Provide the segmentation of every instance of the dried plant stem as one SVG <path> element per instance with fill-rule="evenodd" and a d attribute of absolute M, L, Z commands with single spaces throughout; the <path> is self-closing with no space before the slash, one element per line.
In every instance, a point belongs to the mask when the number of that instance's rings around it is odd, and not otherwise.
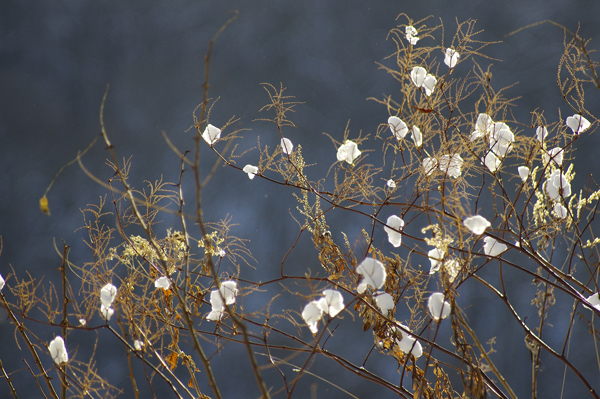
<path fill-rule="evenodd" d="M 23 339 L 27 345 L 42 376 L 47 386 L 52 397 L 59 399 L 59 398 L 51 382 L 51 380 L 42 364 L 37 352 L 33 344 L 28 337 L 26 329 L 24 325 L 20 322 L 19 322 L 8 303 L 4 295 L 0 292 L 0 298 L 10 318 L 16 327 L 20 334 Z"/>

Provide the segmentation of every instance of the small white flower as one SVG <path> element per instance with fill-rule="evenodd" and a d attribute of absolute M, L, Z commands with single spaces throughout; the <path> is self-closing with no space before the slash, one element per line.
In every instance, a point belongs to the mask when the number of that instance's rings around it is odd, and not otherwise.
<path fill-rule="evenodd" d="M 219 257 L 223 258 L 224 257 L 226 256 L 226 251 L 224 249 L 220 249 L 218 253 Z"/>
<path fill-rule="evenodd" d="M 422 86 L 425 90 L 427 96 L 431 96 L 431 95 L 434 90 L 437 80 L 433 75 L 429 74 L 428 73 L 424 80 Z"/>
<path fill-rule="evenodd" d="M 494 238 L 487 235 L 484 239 L 484 253 L 488 256 L 498 256 L 504 252 L 509 248 L 504 244 L 499 242 Z"/>
<path fill-rule="evenodd" d="M 396 188 L 396 184 L 394 180 L 390 179 L 386 183 L 388 187 L 394 189 L 392 188 Z"/>
<path fill-rule="evenodd" d="M 490 148 L 498 157 L 503 158 L 507 155 L 506 154 L 512 150 L 512 144 L 514 141 L 514 135 L 506 124 L 502 122 L 496 122 L 490 136 Z"/>
<path fill-rule="evenodd" d="M 376 292 L 373 296 L 375 300 L 377 305 L 380 309 L 382 314 L 387 317 L 389 314 L 389 312 L 393 312 L 394 306 L 394 302 L 393 298 L 389 293 L 383 292 Z"/>
<path fill-rule="evenodd" d="M 440 159 L 439 164 L 439 169 L 443 172 L 452 177 L 455 178 L 459 177 L 462 174 L 461 169 L 463 164 L 463 160 L 459 154 L 455 154 L 451 156 L 449 155 L 445 155 Z"/>
<path fill-rule="evenodd" d="M 488 114 L 480 113 L 476 122 L 475 129 L 471 135 L 471 142 L 477 139 L 485 136 L 489 136 L 492 134 L 494 123 L 492 119 Z"/>
<path fill-rule="evenodd" d="M 222 281 L 221 284 L 220 292 L 224 301 L 226 305 L 230 305 L 234 304 L 236 300 L 236 296 L 238 292 L 237 283 L 232 280 Z"/>
<path fill-rule="evenodd" d="M 564 154 L 564 153 L 563 149 L 559 147 L 555 147 L 548 151 L 548 153 L 542 155 L 543 161 L 546 166 L 551 159 L 557 166 L 561 166 L 563 162 Z"/>
<path fill-rule="evenodd" d="M 561 204 L 557 202 L 554 206 L 554 211 L 558 217 L 558 218 L 563 219 L 565 219 L 568 215 L 567 209 Z"/>
<path fill-rule="evenodd" d="M 338 315 L 344 308 L 343 297 L 340 292 L 331 289 L 323 290 L 323 297 L 318 300 L 312 301 L 306 305 L 302 313 L 302 318 L 309 327 L 312 333 L 316 334 L 318 330 L 318 321 L 322 318 L 323 314 L 329 314 L 332 318 Z"/>
<path fill-rule="evenodd" d="M 320 320 L 323 315 L 323 311 L 317 305 L 317 301 L 313 301 L 304 307 L 304 309 L 302 312 L 302 317 L 310 330 L 315 335 L 319 329 L 318 325 Z"/>
<path fill-rule="evenodd" d="M 350 164 L 352 164 L 354 160 L 360 156 L 361 152 L 358 148 L 356 143 L 347 139 L 344 144 L 338 148 L 337 157 L 338 161 L 345 161 Z"/>
<path fill-rule="evenodd" d="M 87 320 L 83 318 L 80 318 L 79 320 L 80 326 L 85 326 L 87 324 Z"/>
<path fill-rule="evenodd" d="M 434 172 L 438 165 L 437 159 L 428 157 L 423 160 L 423 168 L 427 176 L 431 175 Z"/>
<path fill-rule="evenodd" d="M 442 264 L 443 259 L 445 255 L 445 252 L 437 248 L 434 248 L 427 253 L 431 263 L 430 272 L 429 274 L 432 274 L 439 270 Z"/>
<path fill-rule="evenodd" d="M 60 336 L 58 336 L 50 342 L 48 347 L 52 358 L 57 365 L 68 362 L 68 355 L 63 338 Z"/>
<path fill-rule="evenodd" d="M 361 294 L 365 292 L 368 286 L 372 287 L 374 290 L 379 289 L 384 285 L 386 277 L 386 271 L 384 265 L 379 261 L 373 258 L 367 257 L 356 267 L 356 273 L 362 275 L 361 281 L 357 288 L 357 292 Z"/>
<path fill-rule="evenodd" d="M 587 119 L 582 116 L 578 114 L 574 114 L 574 115 L 566 118 L 566 125 L 572 129 L 573 133 L 578 135 L 588 129 L 592 125 Z"/>
<path fill-rule="evenodd" d="M 134 347 L 136 351 L 140 351 L 143 347 L 144 346 L 144 342 L 140 340 L 135 340 L 134 343 Z"/>
<path fill-rule="evenodd" d="M 400 350 L 405 353 L 410 353 L 417 358 L 422 356 L 422 347 L 419 341 L 418 341 L 413 337 L 405 333 L 402 340 L 398 341 L 397 343 Z"/>
<path fill-rule="evenodd" d="M 210 313 L 206 316 L 207 320 L 214 321 L 219 321 L 224 315 L 225 308 L 223 303 L 223 299 L 221 295 L 218 290 L 212 290 L 210 296 L 210 301 L 212 309 Z"/>
<path fill-rule="evenodd" d="M 421 147 L 422 145 L 422 134 L 420 130 L 417 126 L 413 126 L 413 129 L 412 138 L 414 142 L 416 147 Z"/>
<path fill-rule="evenodd" d="M 5 280 L 3 278 L 1 274 L 0 275 L 0 291 L 2 290 L 5 284 Z"/>
<path fill-rule="evenodd" d="M 343 297 L 340 292 L 331 289 L 327 289 L 323 291 L 324 297 L 319 300 L 318 303 L 323 312 L 330 315 L 332 317 L 334 317 L 341 312 L 344 308 L 344 304 Z"/>
<path fill-rule="evenodd" d="M 416 45 L 419 39 L 419 37 L 417 37 L 418 32 L 417 31 L 413 26 L 406 26 L 405 28 L 406 40 L 412 45 Z"/>
<path fill-rule="evenodd" d="M 422 87 L 424 82 L 427 75 L 427 71 L 424 67 L 417 66 L 412 69 L 412 70 L 410 74 L 412 82 L 418 87 Z"/>
<path fill-rule="evenodd" d="M 538 126 L 536 130 L 536 137 L 538 141 L 543 142 L 546 137 L 548 136 L 548 132 L 546 127 L 542 126 Z"/>
<path fill-rule="evenodd" d="M 520 176 L 523 182 L 525 182 L 528 178 L 530 174 L 530 169 L 526 166 L 519 166 L 518 169 L 519 176 Z"/>
<path fill-rule="evenodd" d="M 404 138 L 408 132 L 408 128 L 405 122 L 404 122 L 399 118 L 396 116 L 390 116 L 388 119 L 388 124 L 390 127 L 390 129 L 399 141 L 400 140 Z"/>
<path fill-rule="evenodd" d="M 208 125 L 202 134 L 203 139 L 210 145 L 212 146 L 213 145 L 220 139 L 221 131 L 220 129 L 210 124 L 208 124 Z"/>
<path fill-rule="evenodd" d="M 211 310 L 211 311 L 206 317 L 207 320 L 217 322 L 223 317 L 224 313 L 224 309 L 222 310 Z"/>
<path fill-rule="evenodd" d="M 292 140 L 290 140 L 286 138 L 282 138 L 280 143 L 282 150 L 283 153 L 286 154 L 290 155 L 292 152 L 294 147 L 291 141 Z"/>
<path fill-rule="evenodd" d="M 104 320 L 109 321 L 113 314 L 114 314 L 114 309 L 113 311 L 112 307 L 107 307 L 103 304 L 102 303 L 100 310 L 100 314 Z"/>
<path fill-rule="evenodd" d="M 318 331 L 318 323 L 321 318 L 323 313 L 317 301 L 312 301 L 306 305 L 302 313 L 302 317 L 305 322 L 308 326 L 313 334 L 316 334 Z"/>
<path fill-rule="evenodd" d="M 395 247 L 399 247 L 401 245 L 401 241 L 402 237 L 400 232 L 404 225 L 404 221 L 399 217 L 395 215 L 392 215 L 387 219 L 386 224 L 388 226 L 384 226 L 384 230 L 388 235 L 388 239 L 391 244 Z"/>
<path fill-rule="evenodd" d="M 454 68 L 456 65 L 460 56 L 458 52 L 457 53 L 454 49 L 448 48 L 447 48 L 445 52 L 445 54 L 444 63 L 450 68 Z"/>
<path fill-rule="evenodd" d="M 595 308 L 600 311 L 600 293 L 598 292 L 594 294 L 585 299 Z M 591 310 L 591 308 L 584 304 L 583 306 L 587 309 Z"/>
<path fill-rule="evenodd" d="M 491 226 L 491 224 L 488 220 L 483 217 L 479 215 L 477 215 L 470 217 L 466 218 L 463 223 L 473 234 L 480 235 L 484 232 L 487 227 Z"/>
<path fill-rule="evenodd" d="M 423 87 L 425 90 L 427 96 L 430 96 L 434 89 L 437 82 L 437 79 L 432 75 L 427 73 L 426 69 L 418 66 L 413 68 L 410 74 L 412 82 L 418 87 Z"/>
<path fill-rule="evenodd" d="M 109 283 L 108 283 L 101 289 L 100 296 L 101 301 L 104 306 L 108 308 L 111 306 L 116 296 L 117 292 L 117 288 L 113 285 Z"/>
<path fill-rule="evenodd" d="M 169 278 L 165 276 L 163 276 L 155 280 L 155 287 L 158 288 L 162 288 L 166 290 L 168 290 L 171 284 Z"/>
<path fill-rule="evenodd" d="M 489 151 L 486 155 L 483 161 L 483 162 L 488 169 L 493 173 L 497 171 L 501 165 L 502 161 L 491 151 Z"/>
<path fill-rule="evenodd" d="M 545 190 L 548 196 L 552 200 L 558 200 L 560 196 L 566 199 L 571 195 L 571 186 L 567 179 L 561 171 L 557 169 L 550 176 L 547 180 L 545 184 Z"/>
<path fill-rule="evenodd" d="M 116 297 L 117 292 L 117 288 L 112 284 L 108 283 L 101 290 L 100 294 L 101 304 L 100 313 L 103 318 L 107 321 L 111 318 L 114 313 L 114 311 L 111 306 L 114 301 Z"/>
<path fill-rule="evenodd" d="M 433 319 L 437 321 L 447 318 L 450 314 L 451 310 L 451 306 L 449 302 L 444 301 L 444 294 L 440 293 L 433 293 L 428 300 L 428 308 L 431 315 Z"/>
<path fill-rule="evenodd" d="M 390 331 L 397 336 L 401 336 L 401 339 L 396 339 L 396 343 L 401 351 L 405 353 L 410 353 L 417 358 L 421 356 L 423 352 L 420 342 L 415 339 L 412 335 L 405 332 L 399 328 L 395 327 L 391 327 Z M 408 330 L 406 326 L 401 324 L 402 327 Z"/>
<path fill-rule="evenodd" d="M 235 297 L 238 293 L 237 282 L 231 280 L 221 282 L 221 286 L 219 290 L 211 290 L 210 301 L 212 308 L 211 312 L 206 316 L 207 320 L 214 321 L 220 321 L 225 314 L 225 305 L 231 305 L 235 303 L 236 299 Z"/>
<path fill-rule="evenodd" d="M 253 179 L 258 172 L 258 168 L 255 166 L 248 164 L 243 168 L 243 172 L 248 174 L 249 179 Z"/>

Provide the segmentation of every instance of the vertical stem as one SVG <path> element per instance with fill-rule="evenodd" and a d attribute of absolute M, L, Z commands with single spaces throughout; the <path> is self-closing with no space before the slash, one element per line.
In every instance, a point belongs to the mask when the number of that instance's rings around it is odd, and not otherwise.
<path fill-rule="evenodd" d="M 65 244 L 63 248 L 62 263 L 60 269 L 62 277 L 62 288 L 63 310 L 61 325 L 62 334 L 65 344 L 65 348 L 67 345 L 67 328 L 68 324 L 67 315 L 67 309 L 69 300 L 66 293 L 67 289 L 66 268 L 65 266 L 66 262 L 67 255 L 70 249 L 70 247 Z M 61 398 L 66 399 L 66 393 L 68 385 L 66 375 L 66 363 L 64 363 L 59 366 L 61 371 Z"/>

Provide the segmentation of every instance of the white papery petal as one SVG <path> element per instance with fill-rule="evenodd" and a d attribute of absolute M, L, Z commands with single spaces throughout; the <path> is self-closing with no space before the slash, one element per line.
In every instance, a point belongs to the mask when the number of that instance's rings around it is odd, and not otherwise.
<path fill-rule="evenodd" d="M 208 124 L 208 125 L 202 134 L 203 139 L 211 146 L 215 143 L 220 139 L 221 131 L 220 129 L 210 124 Z"/>
<path fill-rule="evenodd" d="M 595 308 L 599 310 L 600 310 L 600 293 L 598 292 L 594 294 L 585 299 Z M 587 309 L 591 310 L 591 308 L 584 304 L 583 306 Z"/>
<path fill-rule="evenodd" d="M 589 128 L 591 124 L 587 119 L 578 114 L 574 114 L 566 119 L 566 125 L 571 128 L 574 134 L 579 134 L 583 132 Z"/>
<path fill-rule="evenodd" d="M 558 218 L 563 219 L 565 219 L 568 215 L 567 209 L 561 204 L 560 203 L 556 203 L 554 206 L 554 211 L 558 217 Z"/>
<path fill-rule="evenodd" d="M 101 303 L 107 308 L 111 307 L 112 304 L 116 296 L 117 292 L 117 288 L 113 285 L 109 283 L 108 283 L 101 289 L 100 296 Z"/>
<path fill-rule="evenodd" d="M 384 229 L 388 235 L 388 239 L 391 244 L 395 247 L 399 247 L 401 244 L 401 239 L 402 237 L 400 232 L 397 231 L 401 231 L 404 225 L 404 221 L 399 217 L 395 215 L 392 215 L 387 219 L 386 224 L 388 226 L 384 226 Z"/>
<path fill-rule="evenodd" d="M 170 285 L 170 281 L 168 277 L 164 276 L 163 276 L 155 280 L 155 287 L 158 288 L 162 288 L 166 290 L 169 289 Z"/>
<path fill-rule="evenodd" d="M 416 45 L 419 39 L 419 37 L 417 37 L 418 32 L 417 31 L 413 26 L 406 26 L 405 31 L 406 36 L 406 40 L 410 42 L 412 46 L 413 45 Z"/>
<path fill-rule="evenodd" d="M 422 346 L 419 341 L 414 338 L 410 336 L 405 336 L 398 344 L 400 349 L 405 353 L 410 352 L 416 358 L 421 357 L 423 353 Z"/>
<path fill-rule="evenodd" d="M 447 48 L 445 52 L 445 55 L 444 62 L 449 68 L 453 68 L 455 67 L 460 56 L 458 52 L 457 53 L 454 49 L 448 48 Z"/>
<path fill-rule="evenodd" d="M 546 137 L 548 136 L 548 132 L 546 127 L 542 126 L 538 126 L 536 130 L 536 137 L 538 141 L 543 142 Z"/>
<path fill-rule="evenodd" d="M 423 84 L 427 76 L 427 72 L 425 68 L 417 66 L 413 68 L 410 74 L 412 82 L 418 87 L 421 87 Z"/>
<path fill-rule="evenodd" d="M 490 133 L 489 139 L 490 143 L 490 149 L 500 158 L 504 158 L 508 152 L 512 151 L 512 144 L 514 141 L 514 135 L 506 124 L 502 122 L 495 122 L 493 128 L 493 129 Z"/>
<path fill-rule="evenodd" d="M 506 251 L 509 248 L 504 244 L 499 242 L 493 237 L 486 236 L 484 239 L 484 253 L 489 256 L 497 256 Z"/>
<path fill-rule="evenodd" d="M 356 143 L 347 139 L 343 145 L 339 147 L 337 153 L 337 157 L 338 161 L 345 161 L 351 165 L 355 159 L 360 156 L 361 152 L 358 148 Z"/>
<path fill-rule="evenodd" d="M 392 188 L 396 188 L 396 184 L 394 180 L 390 179 L 391 180 L 388 180 L 386 184 L 387 184 L 388 187 Z M 1 275 L 0 277 L 1 279 Z"/>
<path fill-rule="evenodd" d="M 357 266 L 356 273 L 363 276 L 360 283 L 357 288 L 357 292 L 361 294 L 365 292 L 368 286 L 372 287 L 374 289 L 379 289 L 384 285 L 386 277 L 386 271 L 384 265 L 379 261 L 373 258 L 366 258 Z"/>
<path fill-rule="evenodd" d="M 255 166 L 248 164 L 243 168 L 243 172 L 247 173 L 249 178 L 249 179 L 253 179 L 258 172 L 258 168 Z"/>
<path fill-rule="evenodd" d="M 327 289 L 322 292 L 326 296 L 320 300 L 324 300 L 325 306 L 323 312 L 328 314 L 332 317 L 334 317 L 341 312 L 344 308 L 344 304 L 343 297 L 340 292 L 331 289 Z"/>
<path fill-rule="evenodd" d="M 58 336 L 50 342 L 48 347 L 52 358 L 57 365 L 68 362 L 68 355 L 63 338 L 60 336 Z"/>
<path fill-rule="evenodd" d="M 423 168 L 425 172 L 425 174 L 429 176 L 430 175 L 434 172 L 438 165 L 437 159 L 428 157 L 423 160 Z"/>
<path fill-rule="evenodd" d="M 210 313 L 206 317 L 207 320 L 216 322 L 222 319 L 226 312 L 225 309 L 225 305 L 224 301 L 228 301 L 227 304 L 233 304 L 235 301 L 235 295 L 237 292 L 237 288 L 234 281 L 227 281 L 221 283 L 221 290 L 212 290 L 210 296 L 210 301 L 212 309 Z M 233 291 L 230 283 L 233 283 L 235 291 Z M 226 286 L 225 283 L 229 283 Z"/>
<path fill-rule="evenodd" d="M 525 182 L 530 174 L 530 169 L 526 166 L 519 166 L 518 169 L 519 176 L 520 176 L 523 182 Z"/>
<path fill-rule="evenodd" d="M 410 353 L 417 358 L 421 356 L 423 352 L 420 342 L 416 340 L 413 336 L 407 333 L 396 327 L 392 327 L 392 328 L 396 335 L 401 335 L 401 340 L 396 339 L 396 342 L 400 350 L 405 353 Z M 402 326 L 408 330 L 407 326 L 402 325 Z"/>
<path fill-rule="evenodd" d="M 463 223 L 473 234 L 480 235 L 484 232 L 486 228 L 492 224 L 488 220 L 483 217 L 479 215 L 476 215 L 471 217 L 466 218 Z"/>
<path fill-rule="evenodd" d="M 408 132 L 408 128 L 405 122 L 404 122 L 399 118 L 396 116 L 390 116 L 388 119 L 388 124 L 390 127 L 390 129 L 399 141 L 400 140 L 404 138 Z"/>
<path fill-rule="evenodd" d="M 306 305 L 302 313 L 302 317 L 305 322 L 308 326 L 313 334 L 316 334 L 318 330 L 318 323 L 321 318 L 323 313 L 317 302 L 318 301 L 312 301 Z"/>
<path fill-rule="evenodd" d="M 427 253 L 431 263 L 430 272 L 429 274 L 432 274 L 439 270 L 441 266 L 443 258 L 444 258 L 445 254 L 445 252 L 437 248 L 434 248 Z"/>
<path fill-rule="evenodd" d="M 388 316 L 389 312 L 393 312 L 394 305 L 394 301 L 392 296 L 388 293 L 384 292 L 378 292 L 373 295 L 375 300 L 378 307 L 380 308 L 381 312 L 384 316 Z"/>
<path fill-rule="evenodd" d="M 542 155 L 543 161 L 546 166 L 551 159 L 556 165 L 560 166 L 562 165 L 564 156 L 564 152 L 562 148 L 558 147 L 555 147 L 548 151 L 548 153 Z"/>
<path fill-rule="evenodd" d="M 103 319 L 107 320 L 108 322 L 114 313 L 114 309 L 113 311 L 112 307 L 108 307 L 103 304 L 102 304 L 100 309 L 100 313 Z"/>
<path fill-rule="evenodd" d="M 218 290 L 212 290 L 210 294 L 210 302 L 213 309 L 214 310 L 218 310 L 220 311 L 224 306 L 223 298 Z"/>
<path fill-rule="evenodd" d="M 5 284 L 5 280 L 3 278 L 1 274 L 0 275 L 0 291 L 2 290 Z"/>
<path fill-rule="evenodd" d="M 206 317 L 207 320 L 217 322 L 221 320 L 221 319 L 224 315 L 224 308 L 220 308 L 222 309 L 216 309 L 218 310 L 212 309 Z"/>
<path fill-rule="evenodd" d="M 236 300 L 236 296 L 238 292 L 237 283 L 232 280 L 229 280 L 221 282 L 221 286 L 220 291 L 226 305 L 230 305 L 234 304 Z"/>
<path fill-rule="evenodd" d="M 488 114 L 480 113 L 476 122 L 475 129 L 471 135 L 471 142 L 478 138 L 484 137 L 485 136 L 489 136 L 493 129 L 494 123 L 492 119 Z"/>
<path fill-rule="evenodd" d="M 422 85 L 425 90 L 427 96 L 430 96 L 434 90 L 437 82 L 437 80 L 433 75 L 427 74 L 427 75 L 424 80 Z"/>
<path fill-rule="evenodd" d="M 416 147 L 421 147 L 422 145 L 422 134 L 420 130 L 417 126 L 413 126 L 413 129 L 412 138 L 414 142 Z"/>
<path fill-rule="evenodd" d="M 440 293 L 433 293 L 428 300 L 428 308 L 431 315 L 434 320 L 438 321 L 438 320 L 447 318 L 450 314 L 451 310 L 451 306 L 449 302 L 444 301 L 444 294 Z"/>
<path fill-rule="evenodd" d="M 288 155 L 292 153 L 294 147 L 291 141 L 287 138 L 282 138 L 280 143 L 282 150 L 283 153 Z"/>
<path fill-rule="evenodd" d="M 552 181 L 554 186 L 560 191 L 563 198 L 568 198 L 571 194 L 571 186 L 566 177 L 563 173 L 557 170 L 553 174 Z"/>
<path fill-rule="evenodd" d="M 449 155 L 445 155 L 440 159 L 439 164 L 439 169 L 443 172 L 452 177 L 455 178 L 459 177 L 461 174 L 461 169 L 463 164 L 463 160 L 459 154 L 455 154 L 451 156 Z"/>
<path fill-rule="evenodd" d="M 144 346 L 144 342 L 140 340 L 134 340 L 134 348 L 136 351 L 140 351 L 143 347 Z"/>
<path fill-rule="evenodd" d="M 493 173 L 497 171 L 501 165 L 502 163 L 501 159 L 500 159 L 491 151 L 486 154 L 486 155 L 483 161 L 484 165 Z"/>
<path fill-rule="evenodd" d="M 560 170 L 555 170 L 546 181 L 546 192 L 550 199 L 557 200 L 561 196 L 566 199 L 571 195 L 571 185 L 563 174 Z"/>

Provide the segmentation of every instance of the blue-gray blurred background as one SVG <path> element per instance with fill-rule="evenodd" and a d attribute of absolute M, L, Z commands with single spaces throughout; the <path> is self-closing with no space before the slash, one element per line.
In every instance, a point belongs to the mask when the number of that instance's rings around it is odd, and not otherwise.
<path fill-rule="evenodd" d="M 298 128 L 287 130 L 287 137 L 303 147 L 307 163 L 319 163 L 308 172 L 312 179 L 324 175 L 335 158 L 335 148 L 323 131 L 340 140 L 349 119 L 351 137 L 373 133 L 389 117 L 385 108 L 366 98 L 395 93 L 399 86 L 375 64 L 395 51 L 395 44 L 385 38 L 390 29 L 407 21 L 395 18 L 403 12 L 416 21 L 433 14 L 428 26 L 443 18 L 448 43 L 459 21 L 476 18 L 482 41 L 502 41 L 483 50 L 499 61 L 478 59 L 482 66 L 492 65 L 493 87 L 500 88 L 519 81 L 505 96 L 516 97 L 515 117 L 527 124 L 534 109 L 543 110 L 550 121 L 556 121 L 559 107 L 565 116 L 573 113 L 561 99 L 556 83 L 556 70 L 563 47 L 564 31 L 547 23 L 505 38 L 507 33 L 534 22 L 551 19 L 592 40 L 588 48 L 596 48 L 599 29 L 600 2 L 591 0 L 429 1 L 318 1 L 241 1 L 26 1 L 4 0 L 0 5 L 0 229 L 3 242 L 0 272 L 5 277 L 14 270 L 22 276 L 26 272 L 58 282 L 60 258 L 53 249 L 53 239 L 71 246 L 70 260 L 79 264 L 92 258 L 83 240 L 81 209 L 105 195 L 107 191 L 90 180 L 75 164 L 57 180 L 49 195 L 51 218 L 38 211 L 38 200 L 56 172 L 99 133 L 99 108 L 107 83 L 110 87 L 104 115 L 107 131 L 120 157 L 132 156 L 131 183 L 137 187 L 161 177 L 175 182 L 180 168 L 178 157 L 166 146 L 160 132 L 164 130 L 179 149 L 193 149 L 193 110 L 201 101 L 207 43 L 236 9 L 240 17 L 221 34 L 212 50 L 210 97 L 219 99 L 210 115 L 214 125 L 222 125 L 233 115 L 241 119 L 232 127 L 253 129 L 243 132 L 246 147 L 255 145 L 257 138 L 273 148 L 280 140 L 273 125 L 251 123 L 254 118 L 270 116 L 257 111 L 269 100 L 260 83 L 283 84 L 302 103 L 291 116 Z M 265 280 L 277 275 L 283 258 L 299 232 L 289 213 L 297 214 L 291 191 L 258 179 L 251 181 L 241 172 L 221 168 L 203 194 L 204 219 L 217 222 L 230 214 L 238 225 L 231 233 L 252 240 L 248 245 L 258 262 L 241 273 L 248 279 Z M 530 395 L 530 358 L 523 346 L 523 330 L 505 333 L 505 314 L 491 315 L 488 310 L 500 304 L 487 292 L 479 294 L 476 287 L 462 292 L 461 306 L 469 308 L 468 297 L 480 308 L 469 313 L 484 342 L 495 336 L 499 337 L 494 358 L 520 398 Z M 213 356 L 224 397 L 255 397 L 259 394 L 241 346 Z M 3 316 L 0 325 L 1 358 L 21 397 L 36 397 L 39 393 L 14 344 L 14 328 Z M 330 362 L 320 362 L 313 370 L 360 397 L 394 397 L 391 392 L 357 377 Z M 580 189 L 590 172 L 598 169 L 597 138 L 587 134 L 578 145 L 576 191 Z M 334 348 L 361 347 L 348 356 L 360 365 L 373 339 L 355 323 L 351 337 L 337 332 Z M 306 235 L 285 267 L 297 276 L 319 265 L 310 241 Z M 548 365 L 541 373 L 540 397 L 559 397 L 564 367 L 547 355 Z M 98 360 L 99 372 L 131 396 L 125 365 L 104 358 Z M 318 397 L 347 397 L 342 392 L 315 378 L 307 375 L 296 397 L 309 397 L 312 388 Z M 88 168 L 105 180 L 112 176 L 104 161 L 108 155 L 99 144 L 83 159 Z M 358 218 L 348 221 L 338 218 L 334 238 L 339 240 L 342 229 L 354 241 L 370 221 Z M 399 376 L 392 360 L 380 355 L 368 365 L 383 377 L 397 383 Z M 597 367 L 593 356 L 577 364 L 589 371 L 586 377 L 600 389 Z M 569 372 L 565 398 L 585 395 L 582 384 Z M 99 347 L 122 349 L 114 338 L 100 332 Z M 598 114 L 598 94 L 589 87 L 587 109 Z M 35 333 L 46 343 L 60 330 L 40 327 Z M 257 162 L 257 150 L 240 159 L 239 166 Z M 531 278 L 515 273 L 515 290 L 519 284 L 530 287 Z M 524 314 L 535 318 L 535 309 L 526 307 L 532 296 L 525 296 L 522 303 Z M 571 302 L 556 306 L 566 312 L 554 322 L 567 321 Z M 215 157 L 205 148 L 203 165 L 210 166 Z M 465 73 L 473 67 L 471 61 L 460 64 L 457 73 Z M 0 397 L 8 396 L 8 385 L 0 379 Z M 159 396 L 171 395 L 164 385 L 156 383 Z M 439 40 L 425 39 L 418 45 L 439 45 Z M 163 228 L 178 227 L 176 220 L 166 220 Z M 385 245 L 385 235 L 380 231 L 377 246 Z M 557 324 L 559 346 L 565 329 Z M 304 304 L 292 303 L 288 306 L 299 312 Z M 203 392 L 211 394 L 206 381 L 201 380 Z M 78 349 L 83 361 L 87 352 L 83 346 Z M 52 367 L 49 356 L 44 357 L 45 366 Z M 447 333 L 442 344 L 451 347 Z M 247 305 L 260 310 L 260 303 Z M 585 339 L 585 331 L 574 331 Z M 304 339 L 311 340 L 305 327 Z"/>

